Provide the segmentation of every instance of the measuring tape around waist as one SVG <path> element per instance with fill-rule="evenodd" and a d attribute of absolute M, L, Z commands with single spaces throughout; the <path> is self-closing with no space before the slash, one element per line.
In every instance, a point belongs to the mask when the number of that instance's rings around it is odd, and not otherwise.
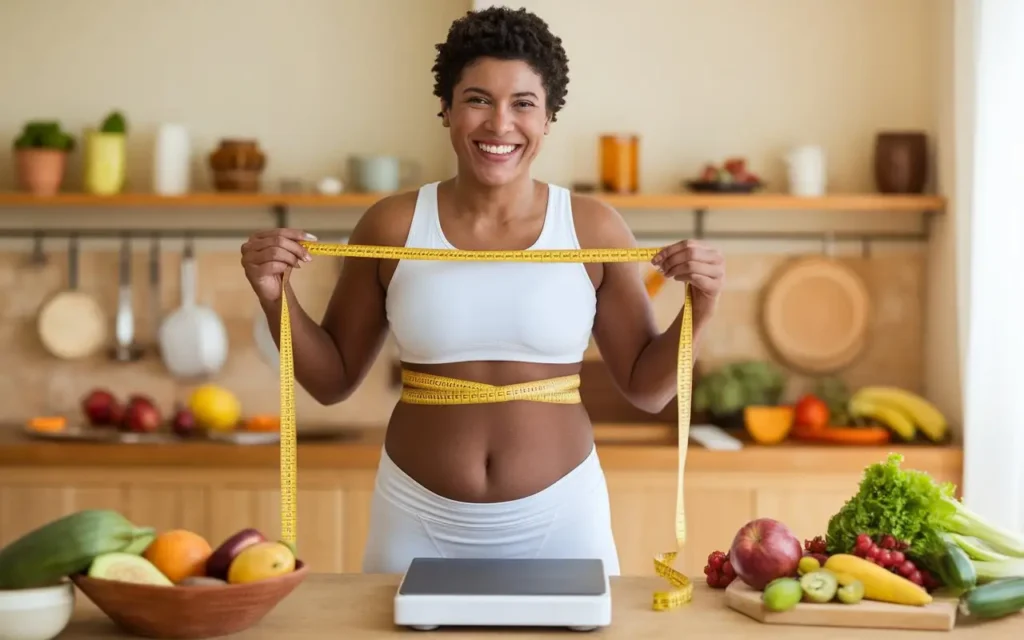
<path fill-rule="evenodd" d="M 661 248 L 495 251 L 446 250 L 366 245 L 336 244 L 302 241 L 309 254 L 350 258 L 445 261 L 490 261 L 552 263 L 564 262 L 582 263 L 641 262 L 651 260 Z M 672 590 L 654 592 L 652 607 L 660 611 L 674 609 L 692 600 L 693 584 L 672 565 L 686 540 L 684 497 L 684 473 L 689 433 L 693 359 L 692 336 L 692 299 L 690 288 L 686 285 L 677 359 L 678 456 L 675 531 L 677 550 L 658 554 L 654 558 L 655 573 L 670 583 Z M 490 403 L 517 400 L 563 403 L 579 403 L 579 376 L 575 375 L 504 386 L 498 386 L 403 370 L 402 402 L 438 405 Z M 287 298 L 282 290 L 280 340 L 280 480 L 281 538 L 291 544 L 296 544 L 297 509 L 297 448 L 293 358 L 290 315 Z M 284 274 L 283 285 L 288 281 L 290 270 Z"/>

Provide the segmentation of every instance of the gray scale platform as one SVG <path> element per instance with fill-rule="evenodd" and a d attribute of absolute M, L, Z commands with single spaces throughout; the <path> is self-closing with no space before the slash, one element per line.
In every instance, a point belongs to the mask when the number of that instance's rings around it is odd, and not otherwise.
<path fill-rule="evenodd" d="M 452 559 L 416 558 L 411 563 L 400 585 L 394 601 L 395 624 L 425 630 L 446 626 L 560 626 L 582 631 L 609 625 L 611 621 L 611 600 L 609 583 L 601 559 Z"/>

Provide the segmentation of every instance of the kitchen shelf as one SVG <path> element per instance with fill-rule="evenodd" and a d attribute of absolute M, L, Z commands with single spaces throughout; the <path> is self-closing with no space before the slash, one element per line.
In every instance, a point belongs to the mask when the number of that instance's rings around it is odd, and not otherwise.
<path fill-rule="evenodd" d="M 842 194 L 806 198 L 777 193 L 751 194 L 725 194 L 679 193 L 626 195 L 595 193 L 596 197 L 617 208 L 636 210 L 780 210 L 803 211 L 877 211 L 923 213 L 937 213 L 945 210 L 945 197 L 929 195 Z M 180 196 L 164 196 L 148 193 L 127 193 L 110 196 L 99 196 L 82 193 L 63 193 L 53 196 L 39 196 L 18 192 L 0 192 L 0 207 L 9 208 L 80 207 L 166 207 L 170 208 L 247 207 L 289 208 L 294 207 L 329 208 L 366 208 L 389 194 L 381 193 L 351 193 L 335 195 L 272 193 L 231 193 L 203 192 Z"/>

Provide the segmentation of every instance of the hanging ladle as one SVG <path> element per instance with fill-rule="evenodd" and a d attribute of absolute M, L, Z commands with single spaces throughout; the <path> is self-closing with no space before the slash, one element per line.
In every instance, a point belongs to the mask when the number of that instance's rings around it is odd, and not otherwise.
<path fill-rule="evenodd" d="M 130 237 L 125 235 L 122 241 L 119 262 L 119 284 L 118 307 L 115 322 L 115 333 L 116 343 L 112 355 L 117 361 L 128 362 L 140 359 L 143 350 L 135 343 L 135 333 L 131 281 L 131 244 Z"/>

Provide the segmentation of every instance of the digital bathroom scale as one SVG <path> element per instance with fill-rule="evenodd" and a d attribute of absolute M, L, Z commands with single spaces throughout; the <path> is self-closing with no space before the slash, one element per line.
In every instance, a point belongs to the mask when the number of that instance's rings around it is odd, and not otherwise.
<path fill-rule="evenodd" d="M 609 582 L 601 559 L 454 559 L 416 558 L 411 563 L 397 591 L 394 602 L 395 624 L 429 631 L 440 626 L 507 626 L 566 627 L 579 631 L 589 631 L 611 623 L 611 598 Z"/>

